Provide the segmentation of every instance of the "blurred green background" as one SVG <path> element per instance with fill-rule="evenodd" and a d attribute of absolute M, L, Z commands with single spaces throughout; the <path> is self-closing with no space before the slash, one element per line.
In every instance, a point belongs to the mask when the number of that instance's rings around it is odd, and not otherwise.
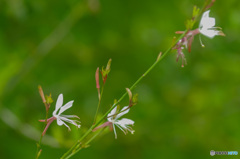
<path fill-rule="evenodd" d="M 82 128 L 78 130 L 71 125 L 72 131 L 68 132 L 65 126 L 60 127 L 54 122 L 50 127 L 45 138 L 41 158 L 47 159 L 58 158 L 73 144 L 92 123 L 97 105 L 97 94 L 94 77 L 96 68 L 107 64 L 108 59 L 112 57 L 112 68 L 104 91 L 103 102 L 99 112 L 104 113 L 110 106 L 115 98 L 119 98 L 124 92 L 126 87 L 130 87 L 137 79 L 155 60 L 160 51 L 164 51 L 170 46 L 175 31 L 185 29 L 184 21 L 190 17 L 194 5 L 202 6 L 203 0 L 180 0 L 167 1 L 151 0 L 147 1 L 127 0 L 90 0 L 86 1 L 76 0 L 61 1 L 57 0 L 0 0 L 0 8 L 0 108 L 0 158 L 5 159 L 18 158 L 31 159 L 35 157 L 36 149 L 36 141 L 40 136 L 44 125 L 37 120 L 45 118 L 45 109 L 38 92 L 37 86 L 40 84 L 46 94 L 51 93 L 55 102 L 60 93 L 64 93 L 64 103 L 74 99 L 74 105 L 64 114 L 75 114 L 81 116 Z M 106 133 L 92 142 L 89 148 L 85 149 L 72 158 L 97 158 L 156 159 L 163 158 L 194 159 L 213 158 L 209 154 L 210 150 L 223 151 L 240 151 L 240 51 L 239 47 L 240 23 L 240 2 L 236 0 L 216 1 L 209 15 L 216 18 L 216 26 L 221 26 L 227 37 L 217 37 L 211 39 L 201 36 L 206 47 L 202 48 L 196 36 L 190 54 L 185 51 L 188 64 L 183 69 L 180 62 L 176 63 L 176 52 L 172 51 L 147 77 L 143 79 L 133 92 L 139 94 L 139 102 L 125 117 L 135 121 L 135 135 L 127 134 L 126 136 L 118 129 L 118 139 L 115 140 L 113 132 Z M 215 156 L 215 158 L 230 158 L 230 156 Z M 51 105 L 50 113 L 54 110 L 55 104 Z M 127 98 L 120 105 L 127 105 Z M 239 158 L 238 154 L 232 158 Z"/>

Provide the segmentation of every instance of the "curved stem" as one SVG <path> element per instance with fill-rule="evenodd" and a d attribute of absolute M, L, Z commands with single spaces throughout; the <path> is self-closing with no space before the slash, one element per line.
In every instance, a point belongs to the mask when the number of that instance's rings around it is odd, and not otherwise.
<path fill-rule="evenodd" d="M 81 149 L 77 149 L 81 144 L 82 140 L 84 140 L 92 131 L 95 128 L 104 120 L 113 108 L 123 100 L 126 95 L 127 97 L 127 92 L 125 92 L 119 99 L 116 103 L 114 103 L 110 109 L 105 113 L 97 123 L 91 126 L 88 130 L 80 139 L 80 140 L 73 145 L 61 158 L 62 159 L 67 159 L 69 158 L 78 152 Z M 183 34 L 166 50 L 162 56 L 158 57 L 156 61 L 147 69 L 143 75 L 139 77 L 137 81 L 130 87 L 130 90 L 133 90 L 140 81 L 156 66 L 171 50 L 177 43 L 178 41 L 184 37 L 187 32 L 187 30 L 185 30 Z"/>

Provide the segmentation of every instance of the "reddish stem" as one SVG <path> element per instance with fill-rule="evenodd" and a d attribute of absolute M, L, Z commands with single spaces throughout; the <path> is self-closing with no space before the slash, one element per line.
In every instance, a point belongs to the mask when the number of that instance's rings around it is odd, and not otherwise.
<path fill-rule="evenodd" d="M 42 134 L 42 136 L 44 136 L 48 128 L 53 121 L 56 120 L 56 117 L 52 117 L 47 120 L 47 124 Z M 45 120 L 44 121 L 45 123 Z"/>
<path fill-rule="evenodd" d="M 97 127 L 92 130 L 93 132 L 99 129 L 107 126 L 111 126 L 112 123 L 109 121 L 106 122 L 101 125 Z"/>

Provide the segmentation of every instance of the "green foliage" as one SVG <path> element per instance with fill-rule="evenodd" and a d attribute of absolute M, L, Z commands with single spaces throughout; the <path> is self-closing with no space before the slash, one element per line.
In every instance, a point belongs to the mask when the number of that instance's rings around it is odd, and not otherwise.
<path fill-rule="evenodd" d="M 192 18 L 187 20 L 186 23 L 186 28 L 187 30 L 191 30 L 196 22 L 197 18 L 198 17 L 200 12 L 200 8 L 199 8 L 196 6 L 194 6 L 193 9 Z"/>
<path fill-rule="evenodd" d="M 49 95 L 45 95 L 46 103 L 49 104 L 53 103 L 53 100 L 51 94 Z"/>
<path fill-rule="evenodd" d="M 132 101 L 134 105 L 138 103 L 138 94 L 134 94 L 132 100 Z"/>

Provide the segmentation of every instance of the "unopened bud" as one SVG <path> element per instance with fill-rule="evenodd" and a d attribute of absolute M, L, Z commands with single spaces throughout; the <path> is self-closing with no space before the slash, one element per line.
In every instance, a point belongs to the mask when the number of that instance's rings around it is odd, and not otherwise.
<path fill-rule="evenodd" d="M 46 100 L 46 103 L 49 105 L 54 102 L 53 101 L 51 94 L 49 96 L 47 95 L 45 96 Z"/>
<path fill-rule="evenodd" d="M 41 154 L 42 150 L 43 149 L 40 149 L 37 154 L 37 158 L 39 158 Z"/>
<path fill-rule="evenodd" d="M 110 71 L 111 63 L 112 59 L 109 59 L 108 63 L 107 64 L 106 68 L 105 70 L 103 66 L 101 71 L 103 83 L 104 85 L 107 79 L 107 77 Z"/>
<path fill-rule="evenodd" d="M 129 100 L 130 101 L 132 101 L 132 93 L 130 89 L 128 88 L 126 88 L 127 94 L 128 92 Z"/>
<path fill-rule="evenodd" d="M 96 86 L 96 87 L 98 91 L 98 95 L 99 101 L 101 97 L 100 93 L 100 89 L 99 78 L 99 67 L 98 67 L 95 74 Z"/>
<path fill-rule="evenodd" d="M 193 9 L 192 18 L 195 19 L 199 14 L 200 10 L 201 9 L 196 6 L 194 6 Z"/>
<path fill-rule="evenodd" d="M 44 96 L 44 93 L 41 86 L 39 85 L 38 87 L 40 96 L 41 96 L 43 103 L 46 103 L 46 100 Z"/>
<path fill-rule="evenodd" d="M 109 59 L 108 63 L 107 64 L 106 70 L 109 74 L 110 70 L 111 64 L 112 59 Z"/>
<path fill-rule="evenodd" d="M 138 94 L 134 94 L 132 100 L 133 105 L 136 105 L 138 101 Z"/>

